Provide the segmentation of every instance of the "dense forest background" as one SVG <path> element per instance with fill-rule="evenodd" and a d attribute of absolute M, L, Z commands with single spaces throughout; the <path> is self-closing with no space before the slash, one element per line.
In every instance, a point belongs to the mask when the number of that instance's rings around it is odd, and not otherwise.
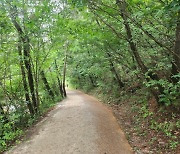
<path fill-rule="evenodd" d="M 5 150 L 16 138 L 22 134 L 24 129 L 32 125 L 40 115 L 41 115 L 57 102 L 66 97 L 65 82 L 75 88 L 105 96 L 106 102 L 114 102 L 117 104 L 126 99 L 137 96 L 133 105 L 140 105 L 140 109 L 133 108 L 136 113 L 140 112 L 144 119 L 148 118 L 152 119 L 148 123 L 154 130 L 163 132 L 168 139 L 168 143 L 167 147 L 174 149 L 178 148 L 180 123 L 178 119 L 179 114 L 180 92 L 180 7 L 179 0 L 89 0 L 91 1 L 57 0 L 1 0 L 0 3 L 0 151 Z M 152 120 L 155 113 L 162 111 L 161 121 Z M 163 118 L 163 115 L 171 118 L 169 120 Z"/>

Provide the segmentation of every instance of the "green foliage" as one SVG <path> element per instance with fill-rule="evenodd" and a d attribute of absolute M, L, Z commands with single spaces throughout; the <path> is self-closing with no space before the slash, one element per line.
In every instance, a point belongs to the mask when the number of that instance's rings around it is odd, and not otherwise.
<path fill-rule="evenodd" d="M 179 142 L 178 141 L 174 141 L 170 140 L 170 148 L 174 149 L 178 146 Z"/>
<path fill-rule="evenodd" d="M 153 115 L 153 112 L 150 112 L 148 109 L 148 108 L 147 104 L 144 104 L 141 108 L 139 112 L 141 115 L 142 113 L 142 117 L 145 118 L 146 118 Z"/>
<path fill-rule="evenodd" d="M 164 93 L 160 95 L 160 99 L 159 101 L 163 103 L 168 106 L 168 105 L 175 104 L 173 105 L 178 105 L 178 104 L 180 93 L 179 88 L 180 90 L 180 82 L 179 82 L 175 85 L 167 80 L 161 79 L 159 81 L 155 80 L 150 80 L 150 81 L 145 83 L 146 87 L 150 88 L 155 87 L 157 90 L 157 86 L 159 85 L 163 87 L 164 89 Z M 178 75 L 174 76 L 175 77 L 180 79 L 179 77 L 179 73 Z"/>
<path fill-rule="evenodd" d="M 56 102 L 62 100 L 62 96 L 60 95 L 57 76 L 61 82 L 62 80 L 64 58 L 64 52 L 65 48 L 63 46 L 67 37 L 61 38 L 57 35 L 63 31 L 58 31 L 56 26 L 58 22 L 57 12 L 52 12 L 53 9 L 57 9 L 57 6 L 49 1 L 32 1 L 26 2 L 21 0 L 5 1 L 4 0 L 0 2 L 0 65 L 0 105 L 0 153 L 3 151 L 23 133 L 24 129 L 31 126 L 36 121 L 40 115 L 44 114 L 50 107 L 54 106 Z M 35 97 L 38 102 L 38 113 L 31 114 L 27 103 L 31 104 L 33 108 L 35 107 L 32 102 L 32 95 L 30 86 L 34 88 Z M 16 20 L 23 32 L 29 39 L 30 43 L 23 46 L 23 39 L 20 39 L 22 44 L 18 44 L 20 38 L 25 36 L 20 34 L 13 21 Z M 50 87 L 55 94 L 54 99 L 50 96 L 40 74 L 42 70 L 45 72 L 45 76 Z M 29 73 L 26 65 L 31 68 L 34 84 L 29 82 Z M 29 44 L 29 57 L 25 55 L 24 50 Z M 26 80 L 27 90 L 25 90 L 23 78 Z M 30 101 L 26 101 L 26 94 L 30 96 Z M 22 75 L 22 67 L 24 67 L 25 76 Z M 25 66 L 25 60 L 29 58 L 30 60 Z M 55 66 L 55 59 L 57 62 L 57 69 Z M 21 57 L 19 53 L 21 45 Z M 56 32 L 52 31 L 56 29 Z"/>
<path fill-rule="evenodd" d="M 166 121 L 162 123 L 158 123 L 158 122 L 152 120 L 151 124 L 151 128 L 157 130 L 158 131 L 159 130 L 165 133 L 167 136 L 171 137 L 172 135 L 172 133 L 171 133 L 174 126 L 174 124 L 172 123 L 170 123 Z"/>
<path fill-rule="evenodd" d="M 0 113 L 1 119 L 7 118 L 7 121 L 2 122 L 0 126 L 1 130 L 1 138 L 0 142 L 4 149 L 10 140 L 14 140 L 19 132 L 32 124 L 38 115 L 46 111 L 58 101 L 63 99 L 60 95 L 60 85 L 63 80 L 64 70 L 64 62 L 67 56 L 67 70 L 68 82 L 72 87 L 88 91 L 96 91 L 102 95 L 111 94 L 107 99 L 109 103 L 113 99 L 119 100 L 128 98 L 131 95 L 135 95 L 136 91 L 141 88 L 147 88 L 152 94 L 156 93 L 158 103 L 168 106 L 172 105 L 178 108 L 179 104 L 180 74 L 177 73 L 173 74 L 173 68 L 172 63 L 177 61 L 174 53 L 175 35 L 179 18 L 179 11 L 180 9 L 178 0 L 165 1 L 139 0 L 127 0 L 124 8 L 115 1 L 101 0 L 103 1 L 71 0 L 54 1 L 48 0 L 44 1 L 40 0 L 34 1 L 15 0 L 9 1 L 2 0 L 0 3 L 0 97 Z M 144 101 L 139 112 L 145 120 L 153 115 L 148 110 L 148 106 Z M 32 102 L 32 88 L 33 86 L 37 103 L 38 113 L 31 113 L 27 103 L 31 103 L 32 108 L 36 108 Z M 166 123 L 160 124 L 152 124 L 152 127 L 158 130 L 162 130 L 168 134 L 170 126 Z M 31 70 L 34 84 L 29 82 L 29 74 L 28 66 Z M 44 71 L 47 83 L 42 79 L 41 72 Z M 30 102 L 26 102 L 25 94 L 29 94 Z M 55 94 L 54 99 L 50 93 L 50 89 Z M 29 49 L 27 56 L 24 52 L 26 48 Z M 170 143 L 173 148 L 177 143 Z M 25 87 L 25 80 L 27 83 L 27 90 Z M 176 82 L 172 82 L 173 79 L 179 80 Z M 135 113 L 138 108 L 133 108 Z M 9 130 L 9 135 L 4 129 Z M 21 29 L 17 28 L 17 23 Z M 153 75 L 158 77 L 153 79 Z M 24 74 L 22 70 L 24 66 Z M 147 92 L 147 89 L 142 92 Z M 28 36 L 29 42 L 27 41 Z"/>
<path fill-rule="evenodd" d="M 0 124 L 1 128 L 0 126 L 0 149 L 1 151 L 5 149 L 6 148 L 8 143 L 21 135 L 22 135 L 23 131 L 21 129 L 17 128 L 16 129 L 15 121 L 10 121 L 4 124 L 5 120 L 4 122 L 4 118 L 6 117 L 0 116 L 0 122 L 1 120 Z M 11 117 L 17 120 L 17 116 L 16 118 L 13 116 Z"/>
<path fill-rule="evenodd" d="M 180 11 L 180 4 L 178 0 L 172 0 L 165 8 L 166 11 L 172 11 L 178 13 L 176 12 Z"/>

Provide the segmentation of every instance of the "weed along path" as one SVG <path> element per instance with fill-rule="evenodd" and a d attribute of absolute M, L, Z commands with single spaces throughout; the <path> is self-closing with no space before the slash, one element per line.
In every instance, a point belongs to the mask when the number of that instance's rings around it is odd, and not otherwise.
<path fill-rule="evenodd" d="M 77 91 L 67 90 L 68 97 L 62 102 L 57 105 L 55 109 L 50 112 L 49 113 L 46 118 L 36 125 L 30 138 L 26 141 L 24 141 L 16 147 L 12 149 L 6 153 L 15 154 L 133 154 L 132 150 L 122 131 L 119 127 L 117 122 L 111 111 L 105 106 L 92 97 Z"/>

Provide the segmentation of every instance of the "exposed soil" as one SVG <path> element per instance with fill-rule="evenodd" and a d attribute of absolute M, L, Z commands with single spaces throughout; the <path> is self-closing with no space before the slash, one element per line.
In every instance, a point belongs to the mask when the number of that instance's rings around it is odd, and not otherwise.
<path fill-rule="evenodd" d="M 179 111 L 174 109 L 170 107 L 166 109 L 162 109 L 165 111 L 163 112 L 157 109 L 153 109 L 153 116 L 142 117 L 144 116 L 140 114 L 140 111 L 142 107 L 142 105 L 138 103 L 136 103 L 136 101 L 132 99 L 128 99 L 125 101 L 121 102 L 117 105 L 114 104 L 110 106 L 113 110 L 114 114 L 118 120 L 119 123 L 134 150 L 136 154 L 180 154 L 180 147 L 179 145 L 175 148 L 174 149 L 170 147 L 170 143 L 171 137 L 169 137 L 163 132 L 159 130 L 152 129 L 150 125 L 151 121 L 153 120 L 157 122 L 158 123 L 168 122 L 175 123 L 180 117 Z M 180 130 L 177 128 L 172 128 L 171 134 L 177 137 L 176 142 L 177 140 L 180 144 Z"/>
<path fill-rule="evenodd" d="M 68 91 L 68 97 L 62 102 L 58 104 L 54 110 L 50 111 L 48 115 L 40 122 L 34 127 L 30 138 L 5 153 L 16 154 L 79 154 L 132 154 L 133 152 L 131 147 L 125 137 L 124 133 L 120 128 L 112 112 L 104 105 L 92 97 L 77 91 Z"/>

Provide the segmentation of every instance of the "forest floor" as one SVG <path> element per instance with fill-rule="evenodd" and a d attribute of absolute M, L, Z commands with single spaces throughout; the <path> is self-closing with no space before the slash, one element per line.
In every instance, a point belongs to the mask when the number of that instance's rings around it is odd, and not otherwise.
<path fill-rule="evenodd" d="M 45 118 L 44 118 L 32 128 L 29 130 L 31 133 L 30 137 L 28 137 L 18 145 L 5 153 L 16 154 L 56 154 L 54 153 L 63 154 L 131 154 L 133 153 L 132 149 L 127 140 L 123 132 L 120 128 L 118 123 L 111 110 L 103 104 L 94 98 L 81 92 L 68 90 L 68 97 L 63 101 L 56 106 L 54 110 L 50 111 Z"/>
<path fill-rule="evenodd" d="M 115 116 L 118 121 L 121 128 L 125 133 L 126 137 L 136 154 L 180 154 L 180 114 L 180 110 L 172 107 L 156 108 L 158 107 L 153 106 L 153 100 L 151 98 L 147 104 L 144 96 L 145 90 L 140 90 L 136 92 L 127 94 L 127 95 L 117 99 L 112 98 L 112 94 L 104 95 L 99 91 L 96 90 L 91 92 L 92 95 L 94 95 L 104 102 L 106 102 L 112 109 Z M 147 106 L 148 103 L 152 106 Z"/>
<path fill-rule="evenodd" d="M 126 135 L 126 137 L 136 153 L 139 154 L 180 154 L 180 146 L 176 147 L 172 147 L 178 145 L 177 140 L 179 141 L 179 130 L 174 130 L 177 136 L 175 137 L 177 137 L 176 141 L 170 139 L 172 138 L 168 136 L 162 131 L 164 130 L 153 129 L 151 128 L 151 124 L 148 122 L 152 120 L 151 118 L 144 118 L 144 120 L 141 120 L 142 117 L 137 113 L 136 112 L 132 112 L 132 106 L 126 102 L 122 103 L 124 104 L 118 105 L 112 105 L 112 108 L 114 112 L 114 114 L 118 120 L 119 123 Z M 167 117 L 161 113 L 157 113 L 156 116 L 159 117 Z M 159 122 L 159 124 L 157 123 L 155 124 L 163 127 L 165 127 L 161 129 L 166 129 L 165 126 L 160 125 L 164 122 Z M 169 124 L 167 121 L 167 128 Z M 168 117 L 166 118 L 170 119 L 172 118 Z"/>

